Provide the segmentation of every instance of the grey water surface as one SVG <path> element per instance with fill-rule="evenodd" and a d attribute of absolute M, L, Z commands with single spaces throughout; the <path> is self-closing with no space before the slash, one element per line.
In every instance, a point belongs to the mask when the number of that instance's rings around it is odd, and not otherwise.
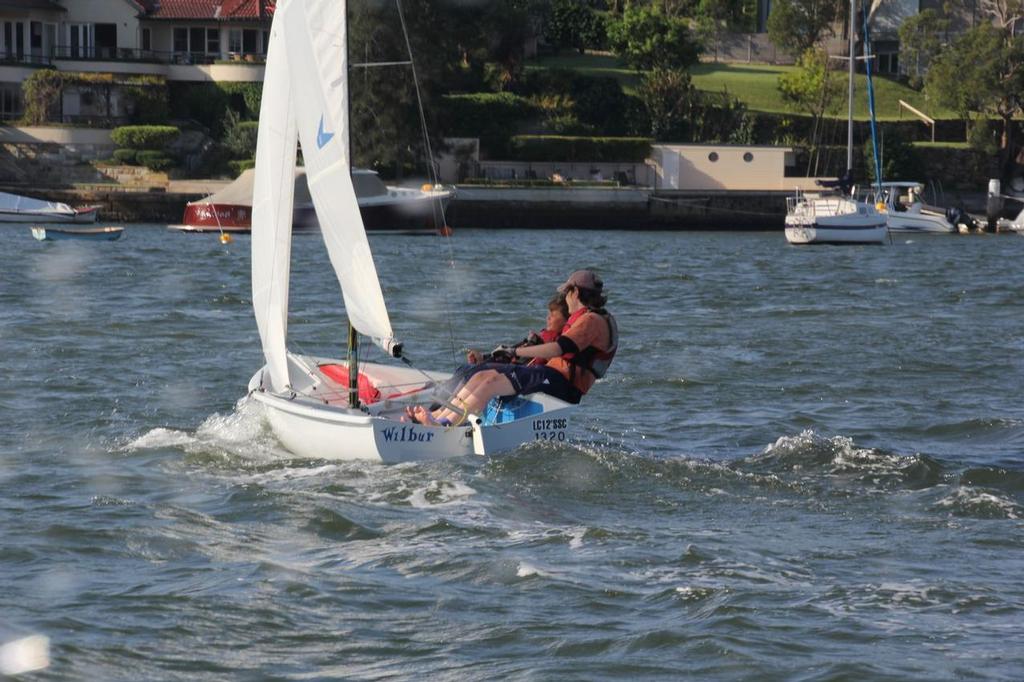
<path fill-rule="evenodd" d="M 1024 301 L 1024 239 L 1016 235 L 899 237 L 885 247 L 790 247 L 781 233 L 458 230 L 452 239 L 379 236 L 370 238 L 394 325 L 417 367 L 450 370 L 465 347 L 515 341 L 543 323 L 546 299 L 573 268 L 595 267 L 603 274 L 623 344 L 609 375 L 586 396 L 571 443 L 535 443 L 501 457 L 391 466 L 295 459 L 276 444 L 255 405 L 240 399 L 263 358 L 251 309 L 248 237 L 221 246 L 215 236 L 181 235 L 153 225 L 129 225 L 121 242 L 35 243 L 25 226 L 0 227 L 0 490 L 0 644 L 36 634 L 49 638 L 49 666 L 24 680 L 348 680 L 352 679 L 513 680 L 689 679 L 716 680 L 1018 680 L 1024 678 Z M 318 234 L 294 239 L 290 340 L 295 349 L 338 356 L 345 339 L 343 304 Z"/>

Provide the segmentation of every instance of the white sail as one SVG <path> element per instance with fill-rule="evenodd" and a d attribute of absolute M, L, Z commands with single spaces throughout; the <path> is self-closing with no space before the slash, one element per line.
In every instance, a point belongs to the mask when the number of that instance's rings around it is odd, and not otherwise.
<path fill-rule="evenodd" d="M 271 37 L 266 64 L 257 143 L 252 216 L 252 277 L 253 305 L 265 356 L 274 388 L 280 391 L 289 385 L 286 347 L 292 220 L 297 131 L 293 109 L 293 93 L 290 84 L 285 38 L 276 21 L 271 30 Z"/>
<path fill-rule="evenodd" d="M 274 22 L 283 28 L 288 46 L 293 105 L 307 173 L 308 184 L 331 261 L 342 288 L 347 315 L 352 325 L 390 354 L 395 344 L 394 336 L 350 176 L 348 104 L 348 66 L 345 21 L 348 4 L 343 0 L 291 0 L 277 3 Z"/>

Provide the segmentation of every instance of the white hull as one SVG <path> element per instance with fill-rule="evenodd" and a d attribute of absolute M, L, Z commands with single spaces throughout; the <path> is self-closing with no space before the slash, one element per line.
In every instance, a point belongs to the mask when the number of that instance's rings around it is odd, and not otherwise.
<path fill-rule="evenodd" d="M 826 244 L 884 244 L 889 233 L 885 224 L 879 225 L 856 226 L 842 227 L 811 224 L 807 225 L 786 225 L 785 234 L 788 242 L 797 245 Z"/>
<path fill-rule="evenodd" d="M 88 224 L 96 222 L 98 212 L 95 207 L 89 209 L 77 210 L 71 213 L 63 212 L 35 211 L 0 211 L 0 222 L 19 223 L 31 223 L 38 224 L 43 223 Z"/>
<path fill-rule="evenodd" d="M 326 363 L 344 365 L 341 361 L 289 354 L 289 370 L 296 392 L 276 393 L 266 388 L 270 373 L 264 368 L 255 374 L 249 384 L 250 395 L 265 408 L 265 415 L 276 437 L 286 449 L 300 457 L 333 460 L 366 460 L 384 463 L 424 461 L 472 455 L 489 455 L 513 449 L 524 443 L 539 440 L 565 441 L 574 406 L 544 394 L 537 394 L 527 397 L 539 412 L 502 424 L 484 424 L 479 415 L 470 415 L 462 425 L 450 427 L 425 426 L 401 421 L 406 405 L 429 402 L 433 399 L 423 372 L 405 368 L 367 363 L 360 364 L 360 371 L 380 387 L 385 399 L 365 406 L 365 410 L 353 410 L 347 406 L 347 388 L 336 383 L 317 370 L 317 366 Z M 388 384 L 401 388 L 399 396 L 388 398 Z M 427 373 L 432 381 L 440 382 L 450 377 L 444 374 Z"/>
<path fill-rule="evenodd" d="M 941 234 L 951 234 L 957 231 L 956 227 L 948 222 L 944 217 L 925 215 L 914 216 L 896 215 L 889 214 L 887 222 L 889 230 L 895 232 Z"/>

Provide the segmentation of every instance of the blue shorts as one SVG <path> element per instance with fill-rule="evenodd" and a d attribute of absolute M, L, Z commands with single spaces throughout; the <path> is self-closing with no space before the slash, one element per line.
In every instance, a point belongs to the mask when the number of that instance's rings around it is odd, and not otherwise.
<path fill-rule="evenodd" d="M 486 363 L 475 367 L 472 374 L 487 369 L 493 370 L 505 376 L 511 384 L 517 395 L 527 395 L 538 392 L 542 392 L 570 403 L 579 403 L 583 394 L 561 374 L 555 370 L 542 365 L 531 366 L 522 364 L 500 363 Z"/>

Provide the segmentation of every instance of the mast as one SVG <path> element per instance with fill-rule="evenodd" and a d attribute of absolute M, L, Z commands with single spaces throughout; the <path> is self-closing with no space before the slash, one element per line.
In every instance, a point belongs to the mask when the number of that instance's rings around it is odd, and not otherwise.
<path fill-rule="evenodd" d="M 849 42 L 848 95 L 848 124 L 847 147 L 847 172 L 852 171 L 853 161 L 853 130 L 854 86 L 855 61 L 854 38 L 856 22 L 856 17 L 855 8 L 856 0 L 850 0 Z"/>
<path fill-rule="evenodd" d="M 359 339 L 358 332 L 349 318 L 348 325 L 347 362 L 349 373 L 349 384 L 348 388 L 349 400 L 349 407 L 353 409 L 359 409 L 360 405 L 358 389 L 358 375 L 359 371 L 358 352 Z M 349 81 L 350 68 L 348 70 L 350 51 L 349 46 L 347 2 L 345 2 L 344 17 L 345 80 L 345 124 L 348 171 L 351 177 L 352 167 L 351 104 Z"/>

